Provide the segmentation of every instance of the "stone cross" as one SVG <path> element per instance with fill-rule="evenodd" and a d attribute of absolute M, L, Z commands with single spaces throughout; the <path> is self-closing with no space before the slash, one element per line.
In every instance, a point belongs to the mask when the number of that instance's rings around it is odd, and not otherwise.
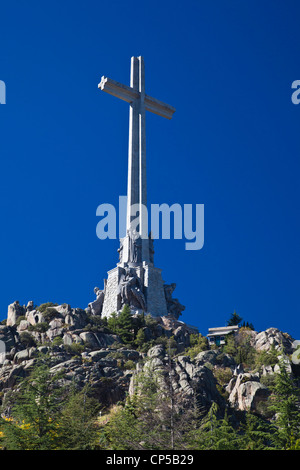
<path fill-rule="evenodd" d="M 139 223 L 139 231 L 141 238 L 141 256 L 137 264 L 144 262 L 149 263 L 150 259 L 149 252 L 148 227 L 142 207 L 147 207 L 146 157 L 145 115 L 147 110 L 148 111 L 168 119 L 172 118 L 175 108 L 145 94 L 145 82 L 144 61 L 143 57 L 131 57 L 131 67 L 130 86 L 125 85 L 103 76 L 98 86 L 102 90 L 129 103 L 130 104 L 129 127 L 128 166 L 127 197 L 127 213 L 126 224 L 127 234 L 131 233 L 132 225 L 132 221 L 135 215 L 131 210 L 134 205 L 140 208 L 138 217 Z M 123 241 L 122 257 L 125 263 L 129 261 L 130 243 L 127 236 Z"/>

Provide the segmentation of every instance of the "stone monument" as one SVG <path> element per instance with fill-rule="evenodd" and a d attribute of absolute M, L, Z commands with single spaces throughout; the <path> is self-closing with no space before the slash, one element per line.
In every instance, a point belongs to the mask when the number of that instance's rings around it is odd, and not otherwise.
<path fill-rule="evenodd" d="M 171 314 L 177 318 L 185 307 L 180 304 L 177 299 L 172 299 L 172 293 L 176 285 L 167 286 L 163 281 L 160 269 L 154 266 L 154 253 L 152 235 L 147 233 L 148 225 L 145 219 L 146 215 L 142 208 L 147 206 L 146 156 L 145 121 L 146 110 L 168 119 L 172 118 L 175 108 L 145 94 L 145 84 L 144 61 L 142 57 L 131 57 L 131 68 L 130 87 L 103 76 L 98 86 L 101 90 L 125 101 L 130 104 L 129 123 L 128 167 L 127 196 L 126 236 L 120 240 L 119 257 L 119 262 L 116 267 L 109 271 L 104 290 L 94 288 L 97 298 L 94 302 L 90 303 L 88 308 L 91 313 L 109 317 L 113 312 L 119 312 L 125 304 L 130 306 L 132 313 L 141 312 L 157 317 Z M 133 209 L 137 209 L 139 230 L 137 233 L 136 214 Z"/>

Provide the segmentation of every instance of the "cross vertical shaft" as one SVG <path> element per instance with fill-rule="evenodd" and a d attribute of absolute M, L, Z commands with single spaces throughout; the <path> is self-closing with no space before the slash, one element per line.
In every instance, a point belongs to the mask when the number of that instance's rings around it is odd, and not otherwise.
<path fill-rule="evenodd" d="M 127 233 L 131 231 L 132 225 L 132 219 L 136 219 L 136 212 L 138 209 L 139 229 L 139 233 L 141 237 L 141 259 L 146 262 L 149 262 L 149 243 L 147 239 L 148 235 L 147 231 L 148 225 L 147 215 L 145 211 L 147 204 L 146 158 L 145 112 L 145 81 L 144 62 L 143 57 L 131 57 L 131 70 L 130 85 L 132 89 L 138 92 L 137 97 L 130 103 L 129 124 L 128 168 L 127 205 L 127 224 L 126 222 Z"/>
<path fill-rule="evenodd" d="M 131 57 L 130 87 L 103 76 L 98 86 L 102 90 L 127 102 L 130 104 L 129 121 L 128 166 L 127 195 L 127 209 L 126 222 L 127 236 L 121 241 L 122 249 L 122 263 L 131 263 L 138 264 L 150 262 L 148 231 L 147 204 L 146 158 L 145 114 L 146 116 L 146 110 L 166 118 L 171 119 L 176 109 L 171 106 L 145 94 L 145 82 L 144 59 L 141 57 Z M 136 229 L 138 224 L 139 241 L 131 237 L 132 229 Z"/>
<path fill-rule="evenodd" d="M 127 204 L 127 230 L 130 230 L 133 215 L 131 212 L 133 205 L 147 205 L 146 169 L 146 152 L 145 129 L 145 107 L 144 103 L 145 93 L 144 70 L 144 62 L 142 57 L 132 57 L 131 62 L 131 74 L 130 85 L 132 89 L 138 92 L 138 96 L 130 103 L 129 124 L 128 168 Z M 140 217 L 142 211 L 140 209 Z"/>

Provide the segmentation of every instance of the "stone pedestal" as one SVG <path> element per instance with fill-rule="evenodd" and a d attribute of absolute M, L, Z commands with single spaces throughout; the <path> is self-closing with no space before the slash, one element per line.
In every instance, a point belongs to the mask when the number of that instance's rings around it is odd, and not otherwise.
<path fill-rule="evenodd" d="M 167 315 L 167 305 L 164 290 L 164 282 L 161 275 L 161 269 L 156 268 L 152 264 L 148 264 L 144 262 L 143 265 L 137 265 L 122 263 L 115 268 L 109 271 L 105 290 L 105 294 L 102 312 L 102 316 L 106 316 L 109 317 L 113 312 L 117 312 L 121 310 L 123 306 L 119 287 L 120 279 L 125 272 L 125 268 L 129 267 L 134 270 L 137 276 L 140 280 L 143 287 L 143 292 L 146 302 L 146 307 L 145 314 L 150 314 L 154 317 Z M 132 309 L 136 312 L 136 307 Z"/>
<path fill-rule="evenodd" d="M 149 264 L 144 264 L 144 283 L 145 295 L 147 303 L 147 313 L 150 313 L 153 317 L 160 316 L 164 316 L 168 314 L 167 309 L 167 305 L 164 290 L 164 282 L 161 273 L 161 269 L 155 267 Z"/>
<path fill-rule="evenodd" d="M 102 312 L 102 316 L 110 316 L 113 312 L 117 312 L 121 308 L 119 296 L 119 284 L 120 276 L 121 272 L 119 266 L 107 272 L 108 276 L 106 285 L 105 294 Z"/>

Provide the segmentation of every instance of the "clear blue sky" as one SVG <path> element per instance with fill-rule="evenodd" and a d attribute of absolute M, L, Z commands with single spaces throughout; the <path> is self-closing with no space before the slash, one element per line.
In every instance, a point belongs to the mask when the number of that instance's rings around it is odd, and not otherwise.
<path fill-rule="evenodd" d="M 37 304 L 49 301 L 85 308 L 94 297 L 93 286 L 103 287 L 103 280 L 117 262 L 118 241 L 100 241 L 96 236 L 96 207 L 102 203 L 116 204 L 120 195 L 126 195 L 128 130 L 128 104 L 97 90 L 102 74 L 129 85 L 130 57 L 142 55 L 145 60 L 147 93 L 174 106 L 177 110 L 171 122 L 147 112 L 147 154 L 149 203 L 205 204 L 205 243 L 202 251 L 185 251 L 183 241 L 156 241 L 155 261 L 167 283 L 177 282 L 175 294 L 186 307 L 182 320 L 197 326 L 203 335 L 209 327 L 225 325 L 234 310 L 259 331 L 274 326 L 300 339 L 299 311 L 300 209 L 300 141 L 299 137 L 300 107 L 291 103 L 291 83 L 300 78 L 300 55 L 299 2 L 290 0 L 169 1 L 62 1 L 12 0 L 1 4 L 1 44 L 0 80 L 4 80 L 7 88 L 7 104 L 0 106 L 0 147 L 1 157 L 0 190 L 1 225 L 0 238 L 0 319 L 6 318 L 8 304 L 18 299 L 24 305 L 31 299 Z"/>

